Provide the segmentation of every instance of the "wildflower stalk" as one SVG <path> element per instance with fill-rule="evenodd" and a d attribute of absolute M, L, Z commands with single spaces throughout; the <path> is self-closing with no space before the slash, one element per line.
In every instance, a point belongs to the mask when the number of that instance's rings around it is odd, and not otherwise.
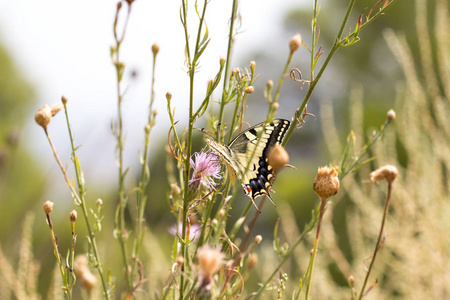
<path fill-rule="evenodd" d="M 398 0 L 393 0 L 391 1 L 370 18 L 360 25 L 358 29 L 349 34 L 344 38 L 342 38 L 343 33 L 353 8 L 356 0 L 350 0 L 346 12 L 335 40 L 323 64 L 315 77 L 311 77 L 310 84 L 301 104 L 297 110 L 283 141 L 281 146 L 285 146 L 289 140 L 291 135 L 298 124 L 298 123 L 313 92 L 316 86 L 328 65 L 334 55 L 339 48 L 349 46 L 353 44 L 357 41 L 358 33 L 368 25 L 384 13 L 384 12 Z M 317 6 L 315 2 L 314 9 L 314 16 L 317 17 Z M 315 63 L 310 67 L 314 70 L 316 62 L 314 58 L 310 61 Z M 315 57 L 316 53 L 311 52 L 312 57 Z M 313 46 L 315 41 L 316 42 L 313 34 Z M 311 70 L 311 75 L 314 76 L 313 70 Z"/>
<path fill-rule="evenodd" d="M 325 211 L 326 203 L 327 199 L 321 199 L 320 205 L 318 222 L 317 229 L 314 246 L 309 266 L 307 271 L 306 274 L 308 274 L 307 281 L 305 300 L 309 298 L 311 284 L 311 280 L 313 272 L 315 260 L 317 252 L 321 227 L 323 216 Z"/>
<path fill-rule="evenodd" d="M 387 217 L 390 200 L 392 191 L 392 182 L 388 182 L 388 189 L 385 203 L 383 215 L 381 225 L 373 255 L 367 272 L 362 286 L 359 295 L 358 300 L 361 300 L 362 298 L 370 289 L 365 292 L 365 288 L 367 284 L 372 268 L 376 258 L 378 252 L 379 252 L 385 223 Z"/>
<path fill-rule="evenodd" d="M 224 109 L 227 102 L 228 95 L 228 91 L 227 86 L 229 82 L 230 68 L 229 64 L 231 59 L 231 55 L 233 46 L 234 36 L 234 29 L 235 21 L 237 16 L 238 0 L 233 0 L 231 15 L 230 21 L 230 25 L 228 37 L 228 45 L 227 50 L 226 63 L 224 73 L 223 85 L 222 94 L 222 98 L 220 102 L 220 107 L 218 120 L 218 124 L 221 124 L 223 121 Z M 218 129 L 216 139 L 220 142 L 220 132 Z"/>
<path fill-rule="evenodd" d="M 150 180 L 150 170 L 148 166 L 149 142 L 150 132 L 154 125 L 156 114 L 153 110 L 153 105 L 155 96 L 154 91 L 156 58 L 159 48 L 156 43 L 152 47 L 153 56 L 150 98 L 149 111 L 147 124 L 145 127 L 144 150 L 143 155 L 140 162 L 142 167 L 141 170 L 141 174 L 136 197 L 136 203 L 138 211 L 137 214 L 136 237 L 134 241 L 132 256 L 134 258 L 131 273 L 131 278 L 134 279 L 136 273 L 139 251 L 143 241 L 144 235 L 143 224 L 144 226 L 144 212 L 147 198 L 145 194 L 146 188 Z"/>
<path fill-rule="evenodd" d="M 127 205 L 128 199 L 125 192 L 125 177 L 128 169 L 124 170 L 123 157 L 124 146 L 123 133 L 122 107 L 123 95 L 121 88 L 121 83 L 123 76 L 125 66 L 120 60 L 120 47 L 125 37 L 127 27 L 131 11 L 132 2 L 128 2 L 128 7 L 124 25 L 122 30 L 122 34 L 119 37 L 117 30 L 119 12 L 122 6 L 122 2 L 118 2 L 117 7 L 116 14 L 113 26 L 115 45 L 112 50 L 112 61 L 116 70 L 117 112 L 118 122 L 117 120 L 118 131 L 114 132 L 117 142 L 117 157 L 119 184 L 118 190 L 119 196 L 119 203 L 116 211 L 115 224 L 115 235 L 119 242 L 121 250 L 123 263 L 125 270 L 125 275 L 127 290 L 130 291 L 132 287 L 131 275 L 128 269 L 128 257 L 125 242 L 127 238 L 125 219 L 125 210 Z"/>
<path fill-rule="evenodd" d="M 49 201 L 47 201 L 44 205 L 44 210 L 46 214 L 47 224 L 48 224 L 52 240 L 54 251 L 63 281 L 64 286 L 63 290 L 65 295 L 68 300 L 71 300 L 71 288 L 68 282 L 67 269 L 65 269 L 62 262 L 62 258 L 59 252 L 56 236 L 53 229 L 53 225 L 51 221 L 50 214 L 53 205 L 54 204 Z"/>
<path fill-rule="evenodd" d="M 187 61 L 189 70 L 188 71 L 190 83 L 189 88 L 189 120 L 187 136 L 186 153 L 186 158 L 184 162 L 184 195 L 183 200 L 182 225 L 182 236 L 183 242 L 181 245 L 181 251 L 183 258 L 187 257 L 186 237 L 187 229 L 187 215 L 190 201 L 189 188 L 190 160 L 192 148 L 192 139 L 194 119 L 193 117 L 194 113 L 194 109 L 193 105 L 194 99 L 194 82 L 195 72 L 198 60 L 205 49 L 209 41 L 206 31 L 203 41 L 201 42 L 200 38 L 202 31 L 208 1 L 206 0 L 204 2 L 202 13 L 199 17 L 199 24 L 193 59 L 190 54 L 189 43 L 189 37 L 187 25 L 187 1 L 182 0 L 182 8 L 181 19 L 184 29 L 185 36 Z M 183 299 L 184 289 L 184 276 L 180 275 L 180 299 Z M 181 273 L 184 273 L 185 267 L 184 261 L 181 267 Z"/>
<path fill-rule="evenodd" d="M 77 181 L 79 193 L 76 192 L 69 180 L 67 176 L 66 170 L 63 168 L 49 135 L 47 135 L 53 151 L 62 172 L 76 202 L 80 206 L 86 223 L 86 227 L 89 235 L 89 240 L 92 247 L 92 252 L 94 259 L 92 263 L 94 267 L 98 270 L 101 281 L 104 294 L 105 298 L 108 299 L 110 298 L 110 294 L 107 287 L 104 276 L 102 268 L 94 231 L 92 230 L 90 222 L 88 216 L 89 214 L 86 205 L 84 194 L 84 181 L 82 177 L 80 164 L 78 158 L 76 154 L 76 150 L 70 124 L 67 106 L 67 101 L 61 101 L 63 102 L 66 119 L 72 152 L 72 160 L 74 164 L 75 173 Z"/>

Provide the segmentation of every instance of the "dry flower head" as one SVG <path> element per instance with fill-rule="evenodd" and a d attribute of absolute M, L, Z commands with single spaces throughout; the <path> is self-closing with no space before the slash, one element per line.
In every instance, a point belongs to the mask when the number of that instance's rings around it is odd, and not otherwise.
<path fill-rule="evenodd" d="M 339 190 L 340 186 L 340 182 L 339 180 L 337 171 L 333 168 L 329 168 L 328 166 L 324 166 L 319 168 L 316 176 L 314 181 L 313 188 L 317 195 L 323 200 L 327 199 L 332 196 L 336 194 Z"/>
<path fill-rule="evenodd" d="M 52 212 L 54 203 L 48 200 L 44 203 L 43 207 L 45 214 L 48 215 Z"/>
<path fill-rule="evenodd" d="M 385 165 L 372 172 L 370 175 L 370 179 L 372 183 L 378 182 L 382 180 L 386 180 L 388 183 L 392 183 L 396 178 L 398 174 L 398 171 L 396 167 L 391 165 Z"/>
<path fill-rule="evenodd" d="M 292 37 L 289 42 L 289 48 L 291 53 L 295 52 L 301 45 L 302 43 L 302 39 L 300 34 L 298 33 Z"/>
<path fill-rule="evenodd" d="M 275 145 L 275 146 L 270 149 L 268 156 L 268 161 L 271 166 L 272 166 L 274 174 L 276 174 L 284 167 L 289 163 L 289 156 L 287 152 L 284 147 L 278 144 Z"/>

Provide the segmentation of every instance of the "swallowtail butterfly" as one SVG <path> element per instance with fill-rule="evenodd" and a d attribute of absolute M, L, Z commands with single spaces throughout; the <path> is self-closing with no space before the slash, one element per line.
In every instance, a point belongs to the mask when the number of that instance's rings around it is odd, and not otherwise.
<path fill-rule="evenodd" d="M 268 160 L 269 151 L 275 144 L 281 144 L 285 134 L 290 125 L 290 121 L 282 119 L 275 119 L 269 123 L 260 123 L 244 131 L 233 139 L 228 146 L 207 138 L 206 141 L 209 147 L 220 157 L 223 164 L 227 167 L 231 182 L 235 181 L 236 175 L 240 181 L 246 195 L 250 197 L 252 201 L 258 196 L 267 195 L 271 201 L 270 192 L 276 174 L 273 174 L 273 169 Z"/>

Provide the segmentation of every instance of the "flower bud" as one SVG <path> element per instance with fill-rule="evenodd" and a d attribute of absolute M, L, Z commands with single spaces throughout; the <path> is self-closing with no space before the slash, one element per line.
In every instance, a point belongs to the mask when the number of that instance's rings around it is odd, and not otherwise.
<path fill-rule="evenodd" d="M 156 43 L 154 43 L 151 48 L 151 50 L 154 56 L 156 56 L 158 53 L 160 49 L 159 45 Z"/>
<path fill-rule="evenodd" d="M 43 206 L 44 211 L 46 215 L 49 215 L 52 211 L 54 203 L 50 201 L 46 201 Z"/>
<path fill-rule="evenodd" d="M 62 95 L 61 100 L 61 102 L 64 104 L 62 105 L 66 105 L 68 101 L 67 97 L 64 95 Z"/>
<path fill-rule="evenodd" d="M 35 115 L 35 119 L 36 123 L 45 129 L 47 129 L 52 117 L 52 112 L 51 108 L 47 105 L 44 106 L 44 107 L 38 110 L 38 111 Z"/>
<path fill-rule="evenodd" d="M 103 203 L 102 199 L 98 198 L 96 201 L 96 203 L 98 206 L 102 206 L 103 204 Z"/>
<path fill-rule="evenodd" d="M 170 101 L 172 99 L 172 95 L 169 91 L 168 93 L 167 91 L 166 96 L 167 101 Z"/>
<path fill-rule="evenodd" d="M 252 253 L 248 259 L 247 264 L 247 269 L 250 270 L 254 268 L 258 262 L 258 255 L 256 253 Z"/>
<path fill-rule="evenodd" d="M 245 88 L 245 93 L 250 94 L 254 92 L 254 87 L 253 86 L 249 86 Z"/>
<path fill-rule="evenodd" d="M 256 235 L 258 236 L 255 236 L 254 240 L 256 244 L 260 244 L 262 241 L 262 236 L 260 235 Z"/>
<path fill-rule="evenodd" d="M 394 120 L 396 118 L 396 114 L 394 110 L 392 109 L 390 110 L 389 110 L 387 114 L 387 118 L 389 122 Z"/>
<path fill-rule="evenodd" d="M 318 169 L 318 172 L 316 176 L 314 181 L 313 188 L 317 195 L 323 200 L 325 200 L 334 195 L 338 192 L 340 187 L 340 183 L 337 172 L 334 168 L 330 168 L 326 166 Z"/>
<path fill-rule="evenodd" d="M 77 214 L 76 210 L 72 210 L 69 215 L 70 221 L 71 223 L 75 223 L 77 219 Z"/>
<path fill-rule="evenodd" d="M 398 171 L 396 167 L 391 165 L 386 165 L 382 167 L 381 167 L 374 171 L 370 174 L 370 178 L 371 182 L 375 183 L 384 179 L 390 183 L 392 183 L 396 178 L 398 174 Z"/>
<path fill-rule="evenodd" d="M 268 155 L 268 160 L 273 169 L 273 173 L 276 174 L 284 167 L 288 164 L 289 160 L 289 156 L 287 152 L 284 148 L 284 147 L 279 144 L 277 144 L 271 148 Z"/>
<path fill-rule="evenodd" d="M 295 52 L 301 45 L 302 44 L 302 40 L 301 35 L 297 33 L 295 36 L 293 36 L 289 42 L 289 47 L 291 54 Z"/>

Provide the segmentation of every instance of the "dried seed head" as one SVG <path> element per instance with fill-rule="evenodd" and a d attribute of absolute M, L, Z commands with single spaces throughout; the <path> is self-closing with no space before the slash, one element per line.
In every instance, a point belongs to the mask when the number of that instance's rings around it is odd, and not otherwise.
<path fill-rule="evenodd" d="M 77 214 L 76 210 L 72 210 L 69 215 L 70 219 L 70 221 L 71 223 L 75 223 L 77 219 Z"/>
<path fill-rule="evenodd" d="M 151 48 L 151 50 L 154 56 L 156 56 L 158 53 L 160 49 L 159 45 L 156 43 L 154 43 Z"/>
<path fill-rule="evenodd" d="M 338 192 L 340 187 L 340 183 L 337 172 L 334 168 L 330 168 L 326 166 L 320 167 L 314 181 L 313 188 L 317 195 L 323 200 L 325 200 L 334 195 Z"/>
<path fill-rule="evenodd" d="M 355 281 L 355 277 L 352 275 L 351 274 L 348 278 L 348 282 L 350 285 L 354 285 L 353 284 Z"/>
<path fill-rule="evenodd" d="M 46 215 L 49 215 L 52 211 L 54 203 L 50 201 L 46 201 L 43 206 L 44 211 Z"/>
<path fill-rule="evenodd" d="M 279 144 L 274 145 L 269 152 L 268 157 L 269 164 L 271 165 L 273 169 L 273 173 L 276 174 L 284 167 L 288 164 L 289 160 L 289 156 L 287 152 L 284 148 L 284 147 Z"/>
<path fill-rule="evenodd" d="M 98 206 L 102 206 L 103 204 L 103 203 L 102 199 L 98 198 L 96 201 L 96 203 Z"/>
<path fill-rule="evenodd" d="M 216 273 L 221 268 L 223 264 L 223 260 L 225 255 L 220 251 L 220 248 L 211 248 L 207 245 L 198 249 L 197 255 L 202 275 L 206 278 L 212 279 L 212 275 Z"/>
<path fill-rule="evenodd" d="M 262 242 L 262 238 L 263 239 L 261 235 L 256 235 L 254 240 L 256 244 L 260 244 Z"/>
<path fill-rule="evenodd" d="M 51 106 L 51 115 L 54 116 L 63 108 L 63 104 L 61 103 L 56 103 L 52 105 Z"/>
<path fill-rule="evenodd" d="M 289 48 L 291 53 L 295 52 L 301 45 L 302 43 L 302 39 L 300 34 L 298 32 L 297 34 L 293 36 L 289 42 Z"/>
<path fill-rule="evenodd" d="M 38 111 L 35 115 L 35 119 L 36 123 L 45 129 L 47 129 L 52 117 L 52 112 L 51 108 L 47 105 L 44 106 L 44 107 L 38 110 Z"/>
<path fill-rule="evenodd" d="M 245 88 L 245 93 L 250 94 L 254 92 L 254 87 L 253 86 L 249 86 Z"/>
<path fill-rule="evenodd" d="M 392 183 L 396 178 L 398 174 L 398 171 L 396 167 L 391 165 L 384 165 L 386 166 L 381 167 L 374 171 L 370 174 L 370 178 L 371 182 L 375 183 L 384 179 L 389 183 Z"/>
<path fill-rule="evenodd" d="M 389 110 L 387 114 L 387 118 L 389 122 L 393 121 L 396 117 L 396 114 L 394 110 L 392 109 L 390 110 Z"/>
<path fill-rule="evenodd" d="M 182 265 L 184 264 L 184 257 L 180 255 L 177 257 L 176 263 L 181 266 Z"/>
<path fill-rule="evenodd" d="M 97 279 L 94 274 L 90 271 L 88 258 L 84 255 L 79 255 L 75 257 L 74 266 L 75 273 L 77 277 L 77 282 L 84 288 L 88 291 L 90 291 L 94 288 L 97 283 Z"/>
<path fill-rule="evenodd" d="M 247 269 L 250 270 L 254 268 L 258 262 L 258 255 L 256 253 L 252 253 L 248 259 L 247 264 Z"/>

